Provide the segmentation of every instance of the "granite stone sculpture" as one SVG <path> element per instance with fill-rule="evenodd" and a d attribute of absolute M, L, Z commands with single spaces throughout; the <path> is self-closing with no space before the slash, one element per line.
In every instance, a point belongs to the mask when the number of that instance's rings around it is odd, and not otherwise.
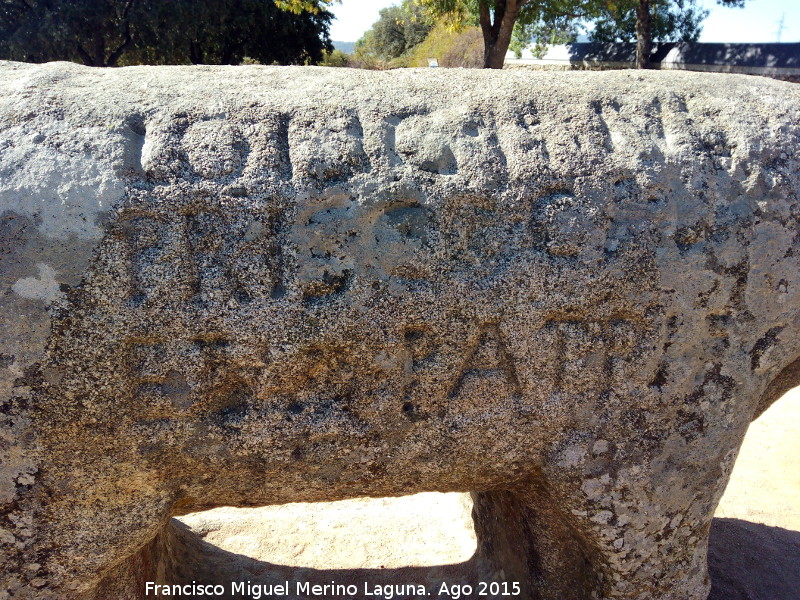
<path fill-rule="evenodd" d="M 524 599 L 702 600 L 708 593 L 706 548 L 709 525 L 749 422 L 784 390 L 800 383 L 800 87 L 761 78 L 687 73 L 538 73 L 443 70 L 375 73 L 315 68 L 226 67 L 90 69 L 62 63 L 34 66 L 3 62 L 0 72 L 0 600 L 90 598 L 101 580 L 122 569 L 127 588 L 104 597 L 138 597 L 143 580 L 171 581 L 158 535 L 171 516 L 221 505 L 249 506 L 435 491 L 472 491 L 480 554 L 492 568 L 494 580 L 519 581 Z"/>

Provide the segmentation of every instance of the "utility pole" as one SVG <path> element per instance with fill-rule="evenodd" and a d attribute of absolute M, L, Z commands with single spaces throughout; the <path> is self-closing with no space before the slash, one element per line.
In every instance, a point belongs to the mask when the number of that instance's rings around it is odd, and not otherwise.
<path fill-rule="evenodd" d="M 785 12 L 784 12 L 781 17 L 781 18 L 778 23 L 778 28 L 776 32 L 776 42 L 780 43 L 781 41 L 782 32 L 785 28 Z"/>

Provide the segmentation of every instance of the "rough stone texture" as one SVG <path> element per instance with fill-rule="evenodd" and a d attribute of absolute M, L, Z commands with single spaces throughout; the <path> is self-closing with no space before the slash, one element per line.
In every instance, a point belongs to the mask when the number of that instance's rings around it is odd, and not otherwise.
<path fill-rule="evenodd" d="M 800 383 L 800 236 L 798 230 L 800 87 L 741 76 L 678 73 L 538 73 L 441 70 L 382 73 L 254 67 L 88 69 L 66 64 L 0 65 L 0 390 L 2 405 L 0 488 L 1 599 L 134 598 L 144 579 L 170 580 L 169 516 L 217 506 L 246 506 L 434 491 L 473 491 L 480 556 L 498 577 L 521 582 L 526 598 L 702 599 L 708 594 L 706 547 L 709 525 L 749 421 L 780 389 Z M 103 576 L 112 591 L 92 591 Z"/>

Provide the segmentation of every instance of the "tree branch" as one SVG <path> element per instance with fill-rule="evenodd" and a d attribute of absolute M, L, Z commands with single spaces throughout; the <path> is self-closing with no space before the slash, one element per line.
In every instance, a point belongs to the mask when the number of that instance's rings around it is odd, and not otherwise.
<path fill-rule="evenodd" d="M 110 67 L 115 66 L 117 62 L 123 53 L 127 48 L 131 42 L 132 38 L 130 32 L 130 25 L 126 23 L 125 39 L 122 43 L 117 49 L 113 51 L 107 60 L 105 60 L 105 66 Z"/>
<path fill-rule="evenodd" d="M 77 51 L 86 66 L 95 66 L 94 61 L 87 51 L 83 47 L 80 43 L 77 46 Z"/>
<path fill-rule="evenodd" d="M 481 0 L 479 3 L 479 20 L 481 28 L 485 36 L 487 32 L 491 30 L 491 19 L 490 10 L 488 4 L 488 0 Z"/>
<path fill-rule="evenodd" d="M 136 2 L 136 0 L 129 0 L 126 4 L 122 14 L 123 21 L 127 22 L 129 14 L 131 8 Z"/>
<path fill-rule="evenodd" d="M 130 23 L 129 14 L 132 7 L 136 2 L 136 0 L 128 0 L 123 10 L 122 20 L 125 26 L 124 36 L 124 40 L 118 48 L 112 52 L 108 59 L 104 60 L 104 65 L 110 67 L 115 66 L 121 56 L 130 44 L 132 42 L 132 38 L 130 30 Z"/>
<path fill-rule="evenodd" d="M 506 0 L 497 0 L 494 11 L 492 26 L 492 30 L 495 37 L 499 32 L 500 28 L 504 19 L 507 7 L 506 4 Z"/>

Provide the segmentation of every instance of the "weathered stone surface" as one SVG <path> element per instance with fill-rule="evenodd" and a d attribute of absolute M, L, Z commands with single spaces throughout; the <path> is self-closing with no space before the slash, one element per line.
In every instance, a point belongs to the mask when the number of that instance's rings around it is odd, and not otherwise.
<path fill-rule="evenodd" d="M 798 382 L 800 286 L 799 183 L 800 87 L 762 79 L 677 73 L 496 73 L 449 71 L 360 72 L 277 68 L 137 68 L 98 71 L 65 64 L 34 66 L 5 63 L 0 68 L 0 391 L 3 413 L 0 475 L 2 598 L 87 598 L 102 576 L 116 577 L 118 597 L 133 596 L 143 578 L 170 579 L 169 539 L 158 535 L 170 516 L 221 505 L 245 506 L 433 491 L 473 491 L 480 553 L 499 577 L 521 582 L 527 598 L 701 599 L 707 595 L 706 544 L 709 524 L 749 421 L 780 389 Z"/>

